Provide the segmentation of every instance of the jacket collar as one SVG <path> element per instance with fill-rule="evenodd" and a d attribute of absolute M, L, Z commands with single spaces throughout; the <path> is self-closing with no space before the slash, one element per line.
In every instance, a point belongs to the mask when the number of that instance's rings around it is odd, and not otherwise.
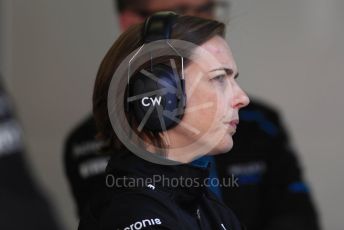
<path fill-rule="evenodd" d="M 144 184 L 140 183 L 135 184 L 134 187 L 131 186 L 117 186 L 123 188 L 123 187 L 127 188 L 147 187 L 152 189 L 165 191 L 173 195 L 177 200 L 184 201 L 191 201 L 200 197 L 205 191 L 206 187 L 201 185 L 209 175 L 210 167 L 210 162 L 205 158 L 196 160 L 189 164 L 169 165 L 161 165 L 149 162 L 141 158 L 130 152 L 126 152 L 117 152 L 113 154 L 109 162 L 106 170 L 108 174 L 112 174 L 116 178 L 127 178 L 127 185 L 128 185 L 128 181 L 134 181 L 139 178 L 147 183 Z"/>

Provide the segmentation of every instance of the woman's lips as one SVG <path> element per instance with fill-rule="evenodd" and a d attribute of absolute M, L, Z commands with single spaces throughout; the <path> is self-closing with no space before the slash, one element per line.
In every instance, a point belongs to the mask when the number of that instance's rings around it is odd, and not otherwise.
<path fill-rule="evenodd" d="M 238 123 L 239 125 L 239 120 L 237 119 L 235 119 L 229 122 L 225 122 L 225 124 L 232 128 L 235 133 Z"/>
<path fill-rule="evenodd" d="M 236 130 L 237 125 L 239 124 L 239 120 L 235 119 L 236 120 L 232 120 L 230 123 L 230 125 L 234 127 Z"/>

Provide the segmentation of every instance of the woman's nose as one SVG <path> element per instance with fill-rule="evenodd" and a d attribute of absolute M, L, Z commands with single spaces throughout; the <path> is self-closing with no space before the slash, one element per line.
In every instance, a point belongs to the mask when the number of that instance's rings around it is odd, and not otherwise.
<path fill-rule="evenodd" d="M 236 92 L 233 99 L 233 103 L 232 107 L 235 108 L 240 109 L 248 105 L 250 101 L 250 100 L 246 93 L 241 89 L 239 85 L 236 85 L 236 89 L 235 92 Z"/>

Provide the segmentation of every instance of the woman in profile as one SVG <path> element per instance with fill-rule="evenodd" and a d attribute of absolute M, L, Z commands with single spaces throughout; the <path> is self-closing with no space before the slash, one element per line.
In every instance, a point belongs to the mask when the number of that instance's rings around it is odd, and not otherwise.
<path fill-rule="evenodd" d="M 228 152 L 233 146 L 233 137 L 239 120 L 238 111 L 249 103 L 249 99 L 236 82 L 238 71 L 229 46 L 224 38 L 225 25 L 217 21 L 188 16 L 178 16 L 168 11 L 152 15 L 145 23 L 131 27 L 117 39 L 104 58 L 100 66 L 95 83 L 93 98 L 93 110 L 98 130 L 98 138 L 111 143 L 112 156 L 107 168 L 108 175 L 112 175 L 112 183 L 107 179 L 109 193 L 103 196 L 96 197 L 82 216 L 79 226 L 79 230 L 98 229 L 122 229 L 126 230 L 139 229 L 170 229 L 235 230 L 243 229 L 232 211 L 209 190 L 209 164 L 203 156 Z M 165 42 L 165 48 L 159 48 L 159 53 L 164 53 L 164 49 L 173 50 L 175 55 L 160 55 L 145 62 L 140 59 L 141 48 L 145 46 L 155 50 L 149 45 L 161 39 Z M 131 68 L 131 63 L 135 62 L 137 58 L 143 64 L 136 68 Z M 128 82 L 126 88 L 119 87 L 121 77 Z M 123 93 L 113 92 L 116 87 L 122 89 Z M 181 48 L 176 46 L 184 43 L 193 45 L 185 45 Z M 123 62 L 126 70 L 122 72 Z M 128 128 L 122 128 L 128 123 Z"/>

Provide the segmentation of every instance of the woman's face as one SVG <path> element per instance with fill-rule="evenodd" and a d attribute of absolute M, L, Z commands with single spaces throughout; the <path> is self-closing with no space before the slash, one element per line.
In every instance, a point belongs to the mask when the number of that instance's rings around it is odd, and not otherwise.
<path fill-rule="evenodd" d="M 211 147 L 209 152 L 197 153 L 198 155 L 223 153 L 229 151 L 233 145 L 233 141 L 232 137 L 236 131 L 236 127 L 239 121 L 238 111 L 249 103 L 249 98 L 236 82 L 236 78 L 238 75 L 238 70 L 230 49 L 227 43 L 223 38 L 216 36 L 199 47 L 194 50 L 191 58 L 192 62 L 185 69 L 185 85 L 187 100 L 185 113 L 180 124 L 170 130 L 166 131 L 169 137 L 169 143 L 171 147 L 184 147 L 191 144 L 197 143 L 201 146 Z M 171 158 L 181 161 L 188 161 L 184 152 L 184 159 L 177 156 Z"/>

